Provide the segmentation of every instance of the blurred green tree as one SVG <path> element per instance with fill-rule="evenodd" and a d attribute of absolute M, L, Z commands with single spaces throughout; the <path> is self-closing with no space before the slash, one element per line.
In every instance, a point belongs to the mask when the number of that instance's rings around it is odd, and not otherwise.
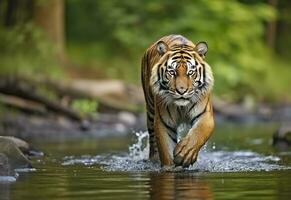
<path fill-rule="evenodd" d="M 0 2 L 0 18 L 4 20 L 0 22 L 0 48 L 1 52 L 0 57 L 0 73 L 3 74 L 27 75 L 38 74 L 45 76 L 59 76 L 61 72 L 59 60 L 64 57 L 64 39 L 61 37 L 65 34 L 62 31 L 63 25 L 61 24 L 63 17 L 62 9 L 63 1 L 59 0 L 50 1 L 44 0 L 24 0 L 20 1 L 16 0 L 4 0 Z"/>
<path fill-rule="evenodd" d="M 266 23 L 276 19 L 276 9 L 260 0 L 249 2 L 234 0 L 218 0 L 214 1 L 202 0 L 182 0 L 178 1 L 156 0 L 131 0 L 121 1 L 117 0 L 101 1 L 88 1 L 74 0 L 66 2 L 67 10 L 66 21 L 68 41 L 87 43 L 95 42 L 102 46 L 100 51 L 96 52 L 96 57 L 104 54 L 112 59 L 118 57 L 122 60 L 132 60 L 130 66 L 119 66 L 122 61 L 115 65 L 110 60 L 106 67 L 111 74 L 116 70 L 119 77 L 123 75 L 128 78 L 128 74 L 138 80 L 139 61 L 144 50 L 153 42 L 164 35 L 171 34 L 181 34 L 195 42 L 202 40 L 207 41 L 209 45 L 208 61 L 213 68 L 216 80 L 215 90 L 217 94 L 222 95 L 228 98 L 238 100 L 248 95 L 263 99 L 267 97 L 273 99 L 280 86 L 273 84 L 274 79 L 272 75 L 275 71 L 272 66 L 279 65 L 272 51 L 267 48 L 265 37 L 266 29 Z M 108 65 L 115 66 L 112 70 Z M 274 92 L 270 96 L 270 90 Z M 264 84 L 258 87 L 259 83 Z"/>
<path fill-rule="evenodd" d="M 195 42 L 202 40 L 207 41 L 209 45 L 207 60 L 213 68 L 216 80 L 215 89 L 216 94 L 234 100 L 240 100 L 247 96 L 252 96 L 258 99 L 278 100 L 284 97 L 290 98 L 290 94 L 287 93 L 290 68 L 285 66 L 289 59 L 288 52 L 290 42 L 288 9 L 291 5 L 287 0 L 278 0 L 278 6 L 271 6 L 266 0 L 218 0 L 214 1 L 202 0 L 182 0 L 178 1 L 158 0 L 108 0 L 104 1 L 78 0 L 65 1 L 65 26 L 68 43 L 70 58 L 76 65 L 71 66 L 86 66 L 81 68 L 82 72 L 87 71 L 91 74 L 90 68 L 99 70 L 99 74 L 103 73 L 112 78 L 121 78 L 135 83 L 139 82 L 140 60 L 145 49 L 153 42 L 167 34 L 181 34 Z M 1 65 L 0 73 L 24 73 L 59 74 L 59 64 L 55 58 L 56 49 L 64 49 L 64 40 L 62 23 L 53 23 L 49 14 L 58 13 L 62 16 L 59 12 L 46 12 L 46 18 L 40 8 L 49 8 L 49 0 L 2 0 L 0 4 L 0 16 L 3 20 L 0 25 L 0 52 Z M 279 18 L 274 41 L 274 50 L 268 47 L 266 41 L 266 25 Z M 56 31 L 61 37 L 48 36 L 51 29 Z M 57 46 L 47 38 L 58 38 Z M 285 57 L 285 61 L 277 55 Z M 48 26 L 41 26 L 50 22 Z M 42 5 L 37 7 L 35 3 Z M 63 6 L 55 6 L 59 8 Z"/>

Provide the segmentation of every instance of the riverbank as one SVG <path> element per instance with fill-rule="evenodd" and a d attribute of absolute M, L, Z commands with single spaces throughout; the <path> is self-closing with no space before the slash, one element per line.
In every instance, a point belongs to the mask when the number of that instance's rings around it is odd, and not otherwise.
<path fill-rule="evenodd" d="M 134 131 L 146 131 L 146 119 L 144 113 L 136 113 L 125 111 L 120 111 L 104 113 L 96 113 L 93 118 L 79 121 L 70 119 L 62 116 L 52 114 L 50 115 L 39 115 L 23 113 L 7 112 L 8 111 L 0 114 L 0 135 L 18 137 L 24 139 L 36 139 L 40 138 L 54 140 L 68 140 L 86 137 L 99 138 L 111 136 L 124 136 Z M 258 123 L 277 123 L 279 128 L 279 124 L 289 122 L 291 121 L 291 105 L 271 107 L 262 106 L 258 109 L 254 111 L 248 111 L 239 105 L 230 105 L 226 106 L 222 109 L 214 105 L 216 126 L 226 123 L 251 124 Z"/>
<path fill-rule="evenodd" d="M 84 137 L 88 137 L 97 138 L 109 136 L 119 136 L 126 135 L 134 131 L 146 131 L 145 103 L 141 86 L 132 85 L 119 80 L 102 80 L 76 79 L 68 81 L 56 81 L 39 78 L 31 78 L 11 76 L 12 77 L 1 77 L 0 86 L 0 135 L 13 136 L 25 139 L 43 138 L 48 139 L 66 140 Z M 247 123 L 247 124 L 264 122 L 265 123 L 279 123 L 291 122 L 291 104 L 282 104 L 272 105 L 264 103 L 257 103 L 250 98 L 246 98 L 242 103 L 231 103 L 214 96 L 213 100 L 215 119 L 217 125 L 227 123 Z"/>

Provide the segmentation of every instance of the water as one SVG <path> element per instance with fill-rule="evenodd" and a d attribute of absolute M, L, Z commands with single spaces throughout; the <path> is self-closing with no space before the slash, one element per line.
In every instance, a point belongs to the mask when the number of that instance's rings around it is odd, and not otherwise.
<path fill-rule="evenodd" d="M 222 151 L 224 150 L 216 151 L 212 151 L 216 148 L 214 142 L 212 145 L 212 150 L 207 149 L 207 145 L 202 150 L 196 163 L 186 169 L 183 169 L 179 167 L 175 168 L 167 169 L 167 171 L 172 171 L 176 172 L 180 171 L 221 172 L 238 172 L 261 171 L 267 171 L 291 169 L 291 167 L 278 164 L 280 157 L 271 155 L 265 156 L 255 152 L 249 151 Z M 135 135 L 137 141 L 129 147 L 128 153 L 119 154 L 97 155 L 96 156 L 84 155 L 79 157 L 71 156 L 64 157 L 62 164 L 64 166 L 81 164 L 85 166 L 89 166 L 100 165 L 103 170 L 108 171 L 117 171 L 140 172 L 145 171 L 149 172 L 158 171 L 166 171 L 162 168 L 161 168 L 159 163 L 155 163 L 149 160 L 149 153 L 148 132 L 136 132 Z"/>
<path fill-rule="evenodd" d="M 291 155 L 289 151 L 278 151 L 271 146 L 271 135 L 275 128 L 273 125 L 258 125 L 250 127 L 243 127 L 235 125 L 230 125 L 217 128 L 212 138 L 199 156 L 197 163 L 187 169 L 173 169 L 169 171 L 162 170 L 158 164 L 147 160 L 148 151 L 147 140 L 147 135 L 141 132 L 137 133 L 135 140 L 129 137 L 117 137 L 97 140 L 88 138 L 81 141 L 53 142 L 46 142 L 34 141 L 35 145 L 47 152 L 47 157 L 43 160 L 34 161 L 35 171 L 18 171 L 19 176 L 15 182 L 0 183 L 0 199 L 121 199 L 291 199 Z"/>

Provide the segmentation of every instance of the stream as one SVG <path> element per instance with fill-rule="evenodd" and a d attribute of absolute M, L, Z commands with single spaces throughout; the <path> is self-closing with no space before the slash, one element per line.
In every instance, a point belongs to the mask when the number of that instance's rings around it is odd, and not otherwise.
<path fill-rule="evenodd" d="M 216 127 L 214 134 L 202 150 L 195 164 L 186 169 L 176 168 L 169 170 L 163 170 L 158 163 L 151 162 L 147 159 L 148 151 L 148 137 L 146 132 L 134 132 L 124 136 L 107 137 L 99 139 L 91 137 L 85 137 L 79 140 L 46 141 L 36 140 L 30 141 L 34 146 L 44 151 L 46 155 L 44 159 L 33 161 L 34 170 L 18 170 L 19 175 L 16 181 L 0 182 L 0 199 L 40 199 L 44 200 L 53 199 L 165 199 L 291 199 L 291 151 L 280 151 L 272 147 L 272 134 L 277 126 L 273 124 L 240 125 L 236 124 L 225 124 Z"/>

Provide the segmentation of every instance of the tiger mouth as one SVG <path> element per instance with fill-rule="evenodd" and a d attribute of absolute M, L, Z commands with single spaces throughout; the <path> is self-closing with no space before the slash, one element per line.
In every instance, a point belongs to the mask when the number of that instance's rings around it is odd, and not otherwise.
<path fill-rule="evenodd" d="M 189 104 L 190 102 L 190 100 L 186 98 L 182 97 L 181 98 L 175 99 L 174 103 L 179 106 L 185 106 Z"/>
<path fill-rule="evenodd" d="M 181 95 L 171 91 L 168 92 L 172 95 L 174 99 L 178 101 L 178 100 L 181 101 L 189 101 L 191 99 L 193 92 L 187 93 L 189 94 Z"/>
<path fill-rule="evenodd" d="M 184 97 L 181 97 L 177 98 L 177 100 L 187 100 L 189 99 Z"/>
<path fill-rule="evenodd" d="M 180 97 L 176 98 L 175 97 L 175 101 L 190 101 L 190 98 Z"/>

